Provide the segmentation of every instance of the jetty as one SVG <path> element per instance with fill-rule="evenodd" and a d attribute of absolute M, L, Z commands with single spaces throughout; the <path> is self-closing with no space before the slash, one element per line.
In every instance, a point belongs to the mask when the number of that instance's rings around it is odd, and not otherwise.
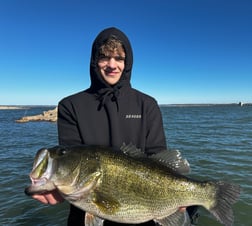
<path fill-rule="evenodd" d="M 16 122 L 21 123 L 29 122 L 34 121 L 41 121 L 56 122 L 57 120 L 57 107 L 51 110 L 45 111 L 44 110 L 42 114 L 35 115 L 31 116 L 25 116 L 17 120 L 15 120 Z"/>

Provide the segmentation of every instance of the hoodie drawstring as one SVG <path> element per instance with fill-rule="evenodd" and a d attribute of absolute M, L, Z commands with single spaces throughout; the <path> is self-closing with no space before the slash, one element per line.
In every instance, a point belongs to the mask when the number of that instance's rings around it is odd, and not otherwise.
<path fill-rule="evenodd" d="M 111 88 L 104 88 L 98 91 L 98 99 L 100 102 L 99 107 L 98 105 L 98 110 L 102 110 L 100 109 L 105 105 L 108 100 L 108 97 L 111 97 L 111 101 L 115 102 L 117 107 L 117 111 L 119 111 L 119 106 L 118 102 L 119 92 L 120 87 L 113 87 L 115 88 L 109 87 Z"/>

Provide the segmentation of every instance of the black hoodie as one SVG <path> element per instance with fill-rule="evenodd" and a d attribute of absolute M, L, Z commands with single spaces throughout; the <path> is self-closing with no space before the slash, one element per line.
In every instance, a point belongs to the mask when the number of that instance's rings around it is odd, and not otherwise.
<path fill-rule="evenodd" d="M 133 60 L 132 48 L 128 39 L 124 33 L 115 28 L 109 28 L 102 31 L 96 38 L 93 43 L 92 50 L 90 68 L 91 85 L 89 89 L 70 96 L 63 99 L 58 106 L 58 127 L 59 143 L 63 145 L 75 145 L 79 144 L 98 145 L 104 145 L 113 146 L 118 148 L 124 143 L 133 143 L 147 154 L 152 154 L 166 148 L 166 142 L 163 127 L 161 113 L 159 108 L 155 99 L 132 88 L 130 82 Z M 99 48 L 110 36 L 114 36 L 122 42 L 126 54 L 124 71 L 118 83 L 112 86 L 105 82 L 102 77 L 99 70 L 98 65 Z"/>
<path fill-rule="evenodd" d="M 65 98 L 58 104 L 58 125 L 59 143 L 64 145 L 81 144 L 87 144 L 106 145 L 120 147 L 124 141 L 126 143 L 132 143 L 146 152 L 150 154 L 166 147 L 165 135 L 164 134 L 160 110 L 155 99 L 132 88 L 130 82 L 133 60 L 132 49 L 129 41 L 125 34 L 116 28 L 108 28 L 101 32 L 94 41 L 92 49 L 90 68 L 91 85 L 89 89 Z M 99 47 L 111 36 L 115 36 L 122 41 L 126 56 L 125 61 L 125 68 L 121 77 L 118 83 L 112 87 L 103 80 L 98 68 L 98 61 Z"/>

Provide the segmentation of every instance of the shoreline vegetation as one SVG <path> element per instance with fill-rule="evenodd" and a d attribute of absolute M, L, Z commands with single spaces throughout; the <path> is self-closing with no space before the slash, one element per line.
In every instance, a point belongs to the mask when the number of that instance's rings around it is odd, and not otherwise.
<path fill-rule="evenodd" d="M 52 109 L 45 111 L 44 111 L 40 114 L 37 115 L 25 116 L 19 119 L 15 120 L 15 122 L 20 123 L 22 123 L 34 121 L 41 121 L 56 122 L 57 120 L 57 106 L 49 105 L 23 105 L 17 106 L 13 105 L 7 106 L 9 105 L 0 105 L 0 110 L 18 110 L 27 109 L 35 107 L 47 107 L 52 108 Z M 252 106 L 252 103 L 246 103 L 238 102 L 240 103 L 220 104 L 160 104 L 160 107 L 197 107 L 226 106 L 238 106 L 243 107 L 248 106 Z"/>

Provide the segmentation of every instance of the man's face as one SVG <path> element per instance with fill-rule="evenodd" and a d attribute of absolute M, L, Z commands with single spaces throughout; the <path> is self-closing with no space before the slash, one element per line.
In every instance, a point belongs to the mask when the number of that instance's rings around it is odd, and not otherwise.
<path fill-rule="evenodd" d="M 111 53 L 107 56 L 100 56 L 98 62 L 98 66 L 100 70 L 102 76 L 105 81 L 110 85 L 115 85 L 120 79 L 122 75 L 122 73 L 125 67 L 125 53 L 123 52 L 113 52 L 115 53 Z"/>

